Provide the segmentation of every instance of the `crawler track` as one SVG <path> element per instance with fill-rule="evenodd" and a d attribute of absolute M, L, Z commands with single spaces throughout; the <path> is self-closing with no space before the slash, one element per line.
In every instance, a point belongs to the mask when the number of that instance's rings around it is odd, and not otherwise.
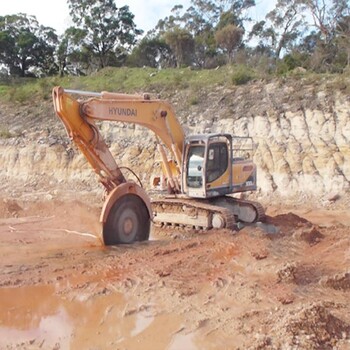
<path fill-rule="evenodd" d="M 264 220 L 265 216 L 264 208 L 260 204 L 256 202 L 238 199 L 231 197 L 222 197 L 209 200 L 199 200 L 183 198 L 170 198 L 153 200 L 152 204 L 154 216 L 154 223 L 160 226 L 177 226 L 185 228 L 192 228 L 204 230 L 215 228 L 222 228 L 235 229 L 237 221 L 248 223 L 252 223 Z"/>
<path fill-rule="evenodd" d="M 226 208 L 213 205 L 200 201 L 189 199 L 162 199 L 152 201 L 152 204 L 154 216 L 154 221 L 157 225 L 164 226 L 178 226 L 186 228 L 205 230 L 213 228 L 221 228 L 236 229 L 236 224 L 235 217 L 233 212 Z"/>
<path fill-rule="evenodd" d="M 253 223 L 265 220 L 265 211 L 263 207 L 260 203 L 254 201 L 239 199 L 233 197 L 227 196 L 222 197 L 214 198 L 210 200 L 211 204 L 229 209 L 230 211 L 234 213 L 236 221 L 246 223 Z"/>

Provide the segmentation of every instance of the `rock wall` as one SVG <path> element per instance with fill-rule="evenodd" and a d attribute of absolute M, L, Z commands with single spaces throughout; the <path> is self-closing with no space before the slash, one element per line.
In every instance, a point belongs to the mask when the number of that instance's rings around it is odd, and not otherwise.
<path fill-rule="evenodd" d="M 252 136 L 256 147 L 254 160 L 258 166 L 258 195 L 262 197 L 275 195 L 284 198 L 299 198 L 303 200 L 339 194 L 348 194 L 350 177 L 350 97 L 344 88 L 332 89 L 326 82 L 309 85 L 300 80 L 294 80 L 288 83 L 274 82 L 270 83 L 256 82 L 240 87 L 225 88 L 217 86 L 214 90 L 181 91 L 161 97 L 171 101 L 187 133 L 226 132 L 241 136 Z M 13 108 L 8 106 L 1 106 L 0 117 L 0 125 L 4 125 L 13 133 L 20 134 L 17 138 L 0 139 L 0 177 L 2 189 L 19 184 L 41 187 L 63 186 L 98 190 L 96 178 L 78 151 L 71 147 L 62 126 L 54 117 L 50 100 L 38 104 L 37 108 L 25 106 Z M 147 186 L 151 175 L 159 172 L 159 167 L 155 164 L 159 157 L 156 152 L 155 139 L 151 132 L 139 126 L 110 123 L 102 123 L 101 128 L 112 151 L 120 165 L 132 168 Z M 190 94 L 196 94 L 196 104 L 188 102 Z"/>
<path fill-rule="evenodd" d="M 189 118 L 189 124 L 193 132 L 229 132 L 236 135 L 251 136 L 256 146 L 254 161 L 258 165 L 259 185 L 261 193 L 267 195 L 274 193 L 282 197 L 320 197 L 349 192 L 350 170 L 350 96 L 340 91 L 326 91 L 326 87 L 304 86 L 300 83 L 280 86 L 275 83 L 265 84 L 255 84 L 219 94 L 217 90 L 210 95 L 211 107 L 196 116 L 192 114 Z"/>

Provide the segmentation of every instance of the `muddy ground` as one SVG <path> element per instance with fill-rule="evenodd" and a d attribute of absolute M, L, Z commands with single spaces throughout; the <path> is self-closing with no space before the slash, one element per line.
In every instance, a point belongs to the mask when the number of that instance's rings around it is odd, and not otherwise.
<path fill-rule="evenodd" d="M 212 231 L 207 233 L 153 230 L 151 241 L 128 246 L 104 247 L 99 238 L 99 211 L 102 203 L 93 195 L 72 192 L 65 194 L 39 194 L 24 196 L 3 196 L 0 200 L 0 349 L 265 349 L 350 349 L 350 343 L 350 214 L 346 208 L 325 208 L 268 206 L 269 222 L 279 227 L 280 233 L 268 234 L 258 228 L 245 228 L 238 232 L 224 231 Z"/>

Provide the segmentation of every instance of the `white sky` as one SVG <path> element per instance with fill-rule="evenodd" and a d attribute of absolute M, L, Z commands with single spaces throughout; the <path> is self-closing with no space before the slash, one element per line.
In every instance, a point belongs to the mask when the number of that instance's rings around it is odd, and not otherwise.
<path fill-rule="evenodd" d="M 57 30 L 58 34 L 62 34 L 71 24 L 67 2 L 66 0 L 57 0 L 53 1 L 43 0 L 2 0 L 0 7 L 0 15 L 16 14 L 22 12 L 31 15 L 35 15 L 40 24 L 51 27 Z M 135 15 L 134 21 L 139 29 L 143 30 L 146 32 L 151 29 L 157 24 L 158 20 L 163 18 L 169 15 L 171 10 L 175 4 L 183 4 L 186 9 L 191 1 L 189 0 L 131 0 L 122 1 L 116 0 L 115 2 L 118 8 L 127 5 L 130 7 L 130 11 Z"/>
<path fill-rule="evenodd" d="M 16 14 L 21 12 L 30 15 L 35 15 L 40 24 L 56 29 L 58 34 L 62 34 L 65 29 L 69 27 L 71 23 L 66 0 L 57 0 L 53 1 L 45 0 L 1 0 L 0 11 L 0 15 Z M 163 19 L 170 14 L 170 10 L 177 4 L 182 4 L 186 10 L 190 4 L 190 0 L 126 0 L 122 1 L 116 0 L 115 2 L 118 8 L 128 4 L 130 10 L 135 16 L 134 21 L 136 24 L 137 28 L 144 30 L 145 34 L 149 30 L 155 27 L 159 19 Z M 263 19 L 266 12 L 272 9 L 272 4 L 277 0 L 256 0 L 257 8 L 252 10 L 252 16 L 260 20 Z"/>

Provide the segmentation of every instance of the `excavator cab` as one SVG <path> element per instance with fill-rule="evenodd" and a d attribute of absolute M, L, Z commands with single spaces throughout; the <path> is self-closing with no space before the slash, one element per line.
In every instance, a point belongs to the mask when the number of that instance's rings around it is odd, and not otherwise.
<path fill-rule="evenodd" d="M 247 152 L 244 156 L 243 152 L 248 149 L 241 146 L 237 148 L 233 148 L 233 141 L 237 141 L 246 145 L 250 138 L 246 137 L 233 137 L 229 134 L 223 134 L 212 134 L 196 135 L 187 137 L 185 141 L 185 145 L 182 174 L 182 183 L 183 193 L 193 198 L 209 198 L 221 196 L 237 192 L 250 191 L 256 190 L 256 167 L 251 159 L 247 158 Z"/>

